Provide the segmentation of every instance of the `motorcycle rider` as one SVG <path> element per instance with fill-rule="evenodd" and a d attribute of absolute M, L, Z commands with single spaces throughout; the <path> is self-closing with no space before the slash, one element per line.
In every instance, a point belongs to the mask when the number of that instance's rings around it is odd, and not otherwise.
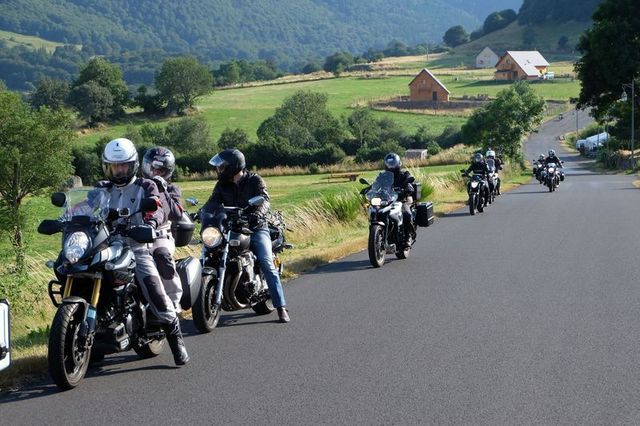
<path fill-rule="evenodd" d="M 544 168 L 545 162 L 545 157 L 543 153 L 539 154 L 538 159 L 534 164 L 534 169 L 533 169 L 535 177 L 539 180 L 540 183 L 544 182 L 541 176 L 541 170 L 543 166 Z M 536 167 L 536 163 L 538 166 L 540 167 Z"/>
<path fill-rule="evenodd" d="M 498 175 L 499 170 L 502 170 L 502 161 L 497 157 L 495 152 L 492 148 L 488 148 L 485 155 L 486 160 L 493 159 L 495 167 L 495 171 L 494 172 L 496 176 L 497 180 L 496 186 L 495 191 L 496 189 L 496 195 L 500 195 L 500 188 L 501 180 L 499 174 Z M 490 190 L 494 190 L 491 187 Z"/>
<path fill-rule="evenodd" d="M 236 149 L 225 149 L 212 157 L 209 163 L 216 168 L 218 180 L 213 189 L 211 196 L 202 208 L 201 212 L 214 214 L 220 218 L 224 217 L 223 206 L 247 208 L 249 199 L 255 196 L 263 196 L 266 201 L 260 206 L 255 208 L 249 215 L 249 228 L 252 232 L 250 241 L 251 249 L 255 255 L 266 280 L 274 306 L 277 310 L 280 323 L 288 323 L 290 319 L 286 305 L 283 289 L 278 271 L 273 262 L 272 245 L 266 216 L 269 210 L 269 197 L 264 180 L 257 174 L 246 169 L 246 162 L 243 153 Z"/>
<path fill-rule="evenodd" d="M 413 216 L 411 212 L 411 207 L 414 201 L 413 199 L 414 189 L 412 176 L 408 170 L 401 171 L 402 163 L 400 157 L 395 153 L 391 152 L 386 155 L 384 159 L 384 169 L 393 173 L 394 177 L 393 188 L 400 188 L 400 192 L 398 200 L 403 203 L 402 209 L 403 219 L 403 232 L 405 240 L 404 243 L 406 247 L 411 246 L 416 236 L 415 227 L 413 221 Z"/>
<path fill-rule="evenodd" d="M 147 150 L 143 156 L 142 171 L 144 177 L 155 181 L 159 191 L 163 210 L 168 213 L 168 221 L 157 228 L 158 238 L 154 241 L 151 252 L 167 294 L 172 301 L 177 313 L 181 312 L 180 300 L 182 295 L 182 287 L 180 279 L 176 270 L 174 257 L 175 251 L 175 241 L 171 231 L 171 223 L 181 220 L 184 209 L 180 203 L 181 193 L 180 189 L 169 181 L 175 169 L 175 158 L 172 152 L 164 147 L 156 146 Z"/>
<path fill-rule="evenodd" d="M 136 212 L 139 208 L 141 200 L 145 198 L 155 198 L 159 208 L 154 212 L 141 212 L 132 217 L 131 223 L 138 225 L 147 224 L 156 229 L 160 228 L 166 223 L 167 213 L 163 209 L 156 183 L 152 180 L 135 177 L 139 166 L 138 154 L 133 143 L 129 139 L 119 138 L 111 141 L 105 146 L 102 156 L 102 165 L 104 173 L 108 180 L 97 182 L 96 187 L 103 188 L 110 193 L 110 208 L 118 209 L 127 208 L 132 212 Z M 136 262 L 136 277 L 142 291 L 151 308 L 153 313 L 161 324 L 172 352 L 176 365 L 184 365 L 190 360 L 184 342 L 180 327 L 180 323 L 172 301 L 167 295 L 151 252 L 152 245 L 137 242 L 131 238 L 126 238 L 128 245 L 132 248 Z"/>
<path fill-rule="evenodd" d="M 480 175 L 482 178 L 482 182 L 484 194 L 484 206 L 487 206 L 488 202 L 488 195 L 489 187 L 487 179 L 489 172 L 488 167 L 481 153 L 477 152 L 472 158 L 472 161 L 470 165 L 464 173 L 468 175 L 471 171 L 476 175 Z"/>
<path fill-rule="evenodd" d="M 551 149 L 548 151 L 548 156 L 546 157 L 544 161 L 544 165 L 546 166 L 550 163 L 555 163 L 560 172 L 560 180 L 563 181 L 564 179 L 564 172 L 560 169 L 564 169 L 561 161 L 557 156 L 555 152 L 555 150 Z"/>

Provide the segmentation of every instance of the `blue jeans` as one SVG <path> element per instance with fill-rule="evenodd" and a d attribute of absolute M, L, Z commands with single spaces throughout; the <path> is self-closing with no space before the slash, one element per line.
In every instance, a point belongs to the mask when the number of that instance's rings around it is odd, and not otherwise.
<path fill-rule="evenodd" d="M 256 256 L 261 270 L 266 280 L 270 292 L 274 307 L 278 308 L 286 305 L 280 278 L 273 261 L 271 238 L 267 229 L 256 229 L 251 236 L 250 246 L 253 252 Z"/>

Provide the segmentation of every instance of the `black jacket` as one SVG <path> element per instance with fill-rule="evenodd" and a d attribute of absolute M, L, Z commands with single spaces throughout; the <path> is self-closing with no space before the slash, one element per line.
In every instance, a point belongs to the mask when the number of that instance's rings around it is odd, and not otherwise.
<path fill-rule="evenodd" d="M 483 175 L 481 176 L 486 177 L 488 175 L 489 171 L 487 164 L 484 161 L 480 162 L 472 162 L 471 164 L 466 171 L 467 174 L 472 171 L 473 171 L 474 174 Z"/>
<path fill-rule="evenodd" d="M 547 156 L 544 161 L 545 166 L 550 163 L 554 163 L 558 166 L 557 167 L 561 168 L 563 167 L 561 161 L 557 156 L 553 157 Z"/>
<path fill-rule="evenodd" d="M 223 206 L 230 207 L 239 207 L 244 208 L 248 206 L 249 199 L 256 196 L 263 196 L 267 201 L 251 213 L 250 224 L 251 229 L 264 228 L 267 226 L 266 216 L 269 210 L 269 197 L 264 180 L 258 175 L 250 171 L 244 170 L 244 175 L 237 184 L 232 182 L 224 181 L 217 182 L 209 199 L 202 208 L 202 212 L 214 214 L 221 213 Z"/>
<path fill-rule="evenodd" d="M 402 171 L 401 170 L 397 170 L 393 172 L 394 176 L 394 180 L 393 185 L 394 188 L 400 188 L 402 191 L 399 197 L 400 201 L 404 201 L 409 196 L 413 195 L 414 191 L 414 187 L 410 181 L 411 176 L 410 172 L 406 170 Z"/>
<path fill-rule="evenodd" d="M 181 220 L 184 209 L 180 203 L 181 193 L 180 189 L 175 185 L 173 183 L 167 182 L 163 179 L 159 177 L 154 177 L 153 179 L 157 186 L 160 193 L 160 199 L 162 203 L 163 210 L 167 211 L 168 220 L 175 222 Z"/>

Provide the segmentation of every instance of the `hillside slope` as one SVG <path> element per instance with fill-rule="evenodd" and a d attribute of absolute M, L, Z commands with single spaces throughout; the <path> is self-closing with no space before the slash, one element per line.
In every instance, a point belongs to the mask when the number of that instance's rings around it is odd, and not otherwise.
<path fill-rule="evenodd" d="M 448 27 L 460 24 L 470 29 L 480 26 L 488 13 L 504 8 L 518 8 L 523 0 L 503 0 L 488 2 L 477 0 L 328 0 L 247 0 L 240 2 L 229 0 L 183 0 L 179 2 L 164 0 L 6 0 L 0 3 L 0 29 L 38 36 L 60 42 L 83 44 L 99 54 L 113 54 L 120 50 L 161 49 L 168 52 L 189 52 L 210 60 L 224 60 L 234 58 L 271 59 L 286 67 L 313 57 L 322 57 L 339 50 L 359 52 L 371 47 L 381 47 L 395 38 L 414 44 L 428 40 L 439 41 Z"/>

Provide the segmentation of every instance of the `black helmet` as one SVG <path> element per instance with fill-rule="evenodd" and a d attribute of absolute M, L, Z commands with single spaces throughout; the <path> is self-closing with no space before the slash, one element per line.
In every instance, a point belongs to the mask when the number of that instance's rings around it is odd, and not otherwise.
<path fill-rule="evenodd" d="M 384 166 L 385 170 L 390 171 L 396 171 L 400 169 L 401 165 L 402 164 L 399 156 L 395 153 L 390 153 L 385 156 L 384 161 Z"/>
<path fill-rule="evenodd" d="M 549 157 L 555 157 L 556 155 L 555 151 L 552 149 L 551 148 L 548 152 Z"/>
<path fill-rule="evenodd" d="M 150 179 L 156 176 L 160 176 L 167 181 L 171 176 L 175 169 L 175 158 L 172 152 L 167 148 L 157 146 L 159 147 L 154 147 L 147 150 L 144 155 L 142 165 L 142 171 L 144 176 Z"/>
<path fill-rule="evenodd" d="M 219 180 L 228 180 L 244 169 L 246 166 L 245 158 L 241 151 L 234 149 L 226 149 L 214 156 L 208 163 L 216 168 Z"/>

